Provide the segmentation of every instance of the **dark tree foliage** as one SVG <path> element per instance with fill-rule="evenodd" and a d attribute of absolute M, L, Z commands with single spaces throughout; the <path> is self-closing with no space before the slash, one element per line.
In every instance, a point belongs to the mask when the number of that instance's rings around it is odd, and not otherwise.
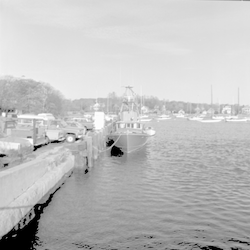
<path fill-rule="evenodd" d="M 63 102 L 64 98 L 60 91 L 56 90 L 50 85 L 48 83 L 38 82 L 31 79 L 15 78 L 11 76 L 5 76 L 0 79 L 0 106 L 1 110 L 16 109 L 20 110 L 24 113 L 38 113 L 45 112 L 52 113 L 56 115 L 60 114 L 63 110 Z"/>

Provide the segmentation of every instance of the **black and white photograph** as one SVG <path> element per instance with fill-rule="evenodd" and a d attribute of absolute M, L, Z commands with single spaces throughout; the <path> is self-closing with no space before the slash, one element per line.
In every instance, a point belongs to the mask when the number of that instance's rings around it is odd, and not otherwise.
<path fill-rule="evenodd" d="M 250 8 L 249 1 L 218 0 L 0 0 L 0 250 L 75 250 L 79 249 L 106 250 L 141 250 L 145 249 L 168 250 L 250 250 Z"/>

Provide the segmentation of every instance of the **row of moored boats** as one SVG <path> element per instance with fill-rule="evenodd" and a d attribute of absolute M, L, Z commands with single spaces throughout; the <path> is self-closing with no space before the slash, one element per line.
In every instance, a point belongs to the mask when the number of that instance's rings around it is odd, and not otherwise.
<path fill-rule="evenodd" d="M 206 123 L 210 123 L 223 122 L 221 121 L 228 122 L 250 122 L 250 117 L 230 116 L 224 116 L 220 115 L 210 116 L 199 115 L 193 116 L 180 114 L 174 115 L 167 115 L 163 114 L 158 116 L 152 117 L 145 115 L 140 116 L 140 121 L 143 122 L 156 121 L 169 120 L 178 118 L 182 118 L 186 119 L 190 121 L 197 121 Z"/>

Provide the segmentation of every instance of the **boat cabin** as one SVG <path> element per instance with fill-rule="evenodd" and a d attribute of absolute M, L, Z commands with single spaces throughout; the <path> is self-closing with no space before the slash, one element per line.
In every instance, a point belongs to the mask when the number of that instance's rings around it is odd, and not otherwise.
<path fill-rule="evenodd" d="M 125 122 L 121 121 L 116 123 L 116 131 L 124 131 L 126 130 L 135 131 L 133 132 L 138 131 L 142 131 L 144 128 L 144 124 L 137 122 L 132 122 L 134 121 L 129 122 Z"/>

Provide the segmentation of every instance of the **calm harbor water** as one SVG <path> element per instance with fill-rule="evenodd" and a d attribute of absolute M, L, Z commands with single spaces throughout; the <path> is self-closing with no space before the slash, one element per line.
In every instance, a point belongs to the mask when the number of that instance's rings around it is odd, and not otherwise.
<path fill-rule="evenodd" d="M 76 170 L 56 192 L 37 218 L 26 231 L 14 238 L 4 242 L 5 246 L 16 247 L 7 249 L 65 250 L 84 249 L 201 249 L 250 249 L 250 123 L 220 123 L 206 124 L 182 119 L 148 123 L 156 129 L 157 133 L 148 143 L 146 147 L 137 152 L 119 157 L 112 157 L 107 153 L 98 159 L 88 174 L 80 170 Z"/>

